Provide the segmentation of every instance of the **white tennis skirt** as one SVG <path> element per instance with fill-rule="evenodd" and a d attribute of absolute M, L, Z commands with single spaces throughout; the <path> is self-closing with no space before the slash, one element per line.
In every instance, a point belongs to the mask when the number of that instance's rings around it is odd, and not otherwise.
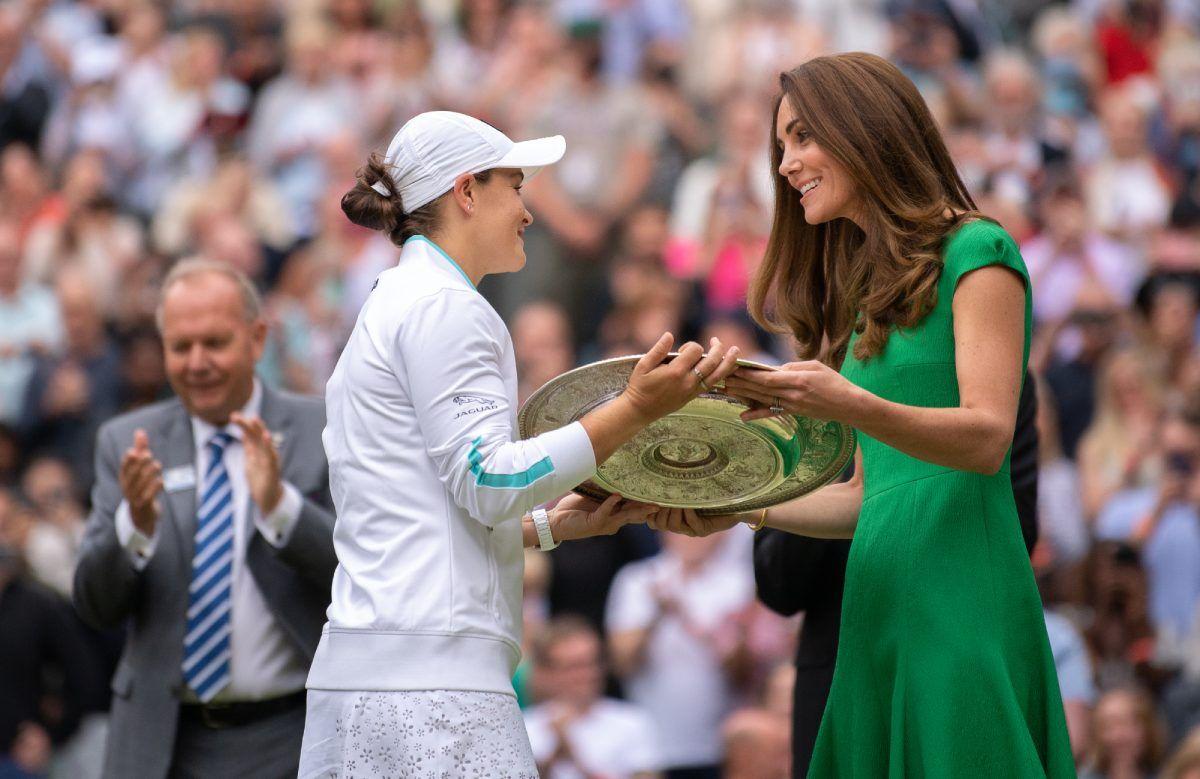
<path fill-rule="evenodd" d="M 384 777 L 402 779 L 457 779 L 471 777 L 537 779 L 537 771 L 522 716 L 515 697 L 497 693 L 461 691 L 399 691 L 367 692 L 310 690 L 307 695 L 307 713 L 298 774 L 299 779 L 351 779 Z"/>

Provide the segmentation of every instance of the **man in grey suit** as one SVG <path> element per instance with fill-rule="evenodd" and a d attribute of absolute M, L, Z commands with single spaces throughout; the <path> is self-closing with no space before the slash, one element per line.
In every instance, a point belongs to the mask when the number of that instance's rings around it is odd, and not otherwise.
<path fill-rule="evenodd" d="M 304 683 L 324 620 L 335 565 L 327 466 L 321 439 L 325 418 L 323 401 L 271 391 L 255 378 L 254 367 L 263 350 L 267 331 L 256 291 L 246 277 L 226 264 L 187 259 L 175 266 L 164 282 L 158 315 L 169 379 L 177 398 L 111 419 L 98 433 L 93 505 L 75 579 L 74 602 L 83 618 L 98 627 L 128 626 L 128 639 L 112 683 L 113 703 L 104 773 L 107 777 L 295 777 L 305 713 Z"/>

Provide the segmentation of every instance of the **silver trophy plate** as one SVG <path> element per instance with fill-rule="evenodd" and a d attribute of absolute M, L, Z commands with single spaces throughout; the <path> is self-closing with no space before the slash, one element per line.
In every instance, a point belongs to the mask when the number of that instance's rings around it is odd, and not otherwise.
<path fill-rule="evenodd" d="M 835 480 L 852 458 L 856 443 L 853 429 L 843 424 L 787 414 L 744 423 L 739 416 L 748 406 L 714 388 L 689 402 L 683 408 L 650 424 L 597 469 L 592 479 L 576 487 L 575 492 L 600 500 L 615 492 L 629 499 L 675 508 L 692 508 L 702 515 L 716 515 L 758 510 L 797 498 Z M 525 439 L 569 424 L 617 397 L 624 389 L 639 356 L 603 360 L 566 372 L 547 383 L 528 399 L 518 414 L 520 436 Z M 739 359 L 740 366 L 774 371 L 774 367 Z"/>

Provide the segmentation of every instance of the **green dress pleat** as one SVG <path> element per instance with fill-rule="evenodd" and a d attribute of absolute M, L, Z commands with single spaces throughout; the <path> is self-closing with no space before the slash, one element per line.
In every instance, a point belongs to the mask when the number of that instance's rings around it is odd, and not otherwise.
<path fill-rule="evenodd" d="M 865 479 L 863 503 L 849 557 L 834 679 L 808 777 L 932 777 L 975 778 L 1072 777 L 1076 775 L 1040 600 L 1019 525 L 1009 475 L 1009 456 L 997 475 L 981 475 L 923 462 L 860 433 Z M 1025 353 L 1028 360 L 1032 312 L 1029 277 L 1014 240 L 991 221 L 976 220 L 959 227 L 944 243 L 936 308 L 914 328 L 893 331 L 884 352 L 863 362 L 848 355 L 840 372 L 855 384 L 896 403 L 927 407 L 951 407 L 959 405 L 951 300 L 961 276 L 993 263 L 1013 269 L 1026 282 Z"/>

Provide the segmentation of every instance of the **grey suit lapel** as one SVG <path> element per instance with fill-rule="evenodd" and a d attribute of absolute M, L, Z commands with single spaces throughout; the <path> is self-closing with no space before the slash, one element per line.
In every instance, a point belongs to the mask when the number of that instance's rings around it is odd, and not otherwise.
<path fill-rule="evenodd" d="M 170 410 L 170 415 L 163 430 L 163 442 L 160 456 L 164 474 L 173 469 L 190 468 L 195 473 L 195 450 L 191 420 L 181 403 Z M 193 554 L 196 519 L 196 485 L 193 477 L 193 486 L 179 489 L 167 493 L 164 501 L 166 513 L 171 516 L 171 525 L 175 529 L 180 552 L 183 560 L 190 560 Z"/>
<path fill-rule="evenodd" d="M 292 437 L 284 434 L 291 424 L 291 416 L 290 411 L 280 396 L 264 384 L 262 393 L 261 416 L 265 425 L 275 438 L 280 457 L 281 468 L 286 471 L 286 465 L 290 460 L 291 447 L 293 443 Z"/>

